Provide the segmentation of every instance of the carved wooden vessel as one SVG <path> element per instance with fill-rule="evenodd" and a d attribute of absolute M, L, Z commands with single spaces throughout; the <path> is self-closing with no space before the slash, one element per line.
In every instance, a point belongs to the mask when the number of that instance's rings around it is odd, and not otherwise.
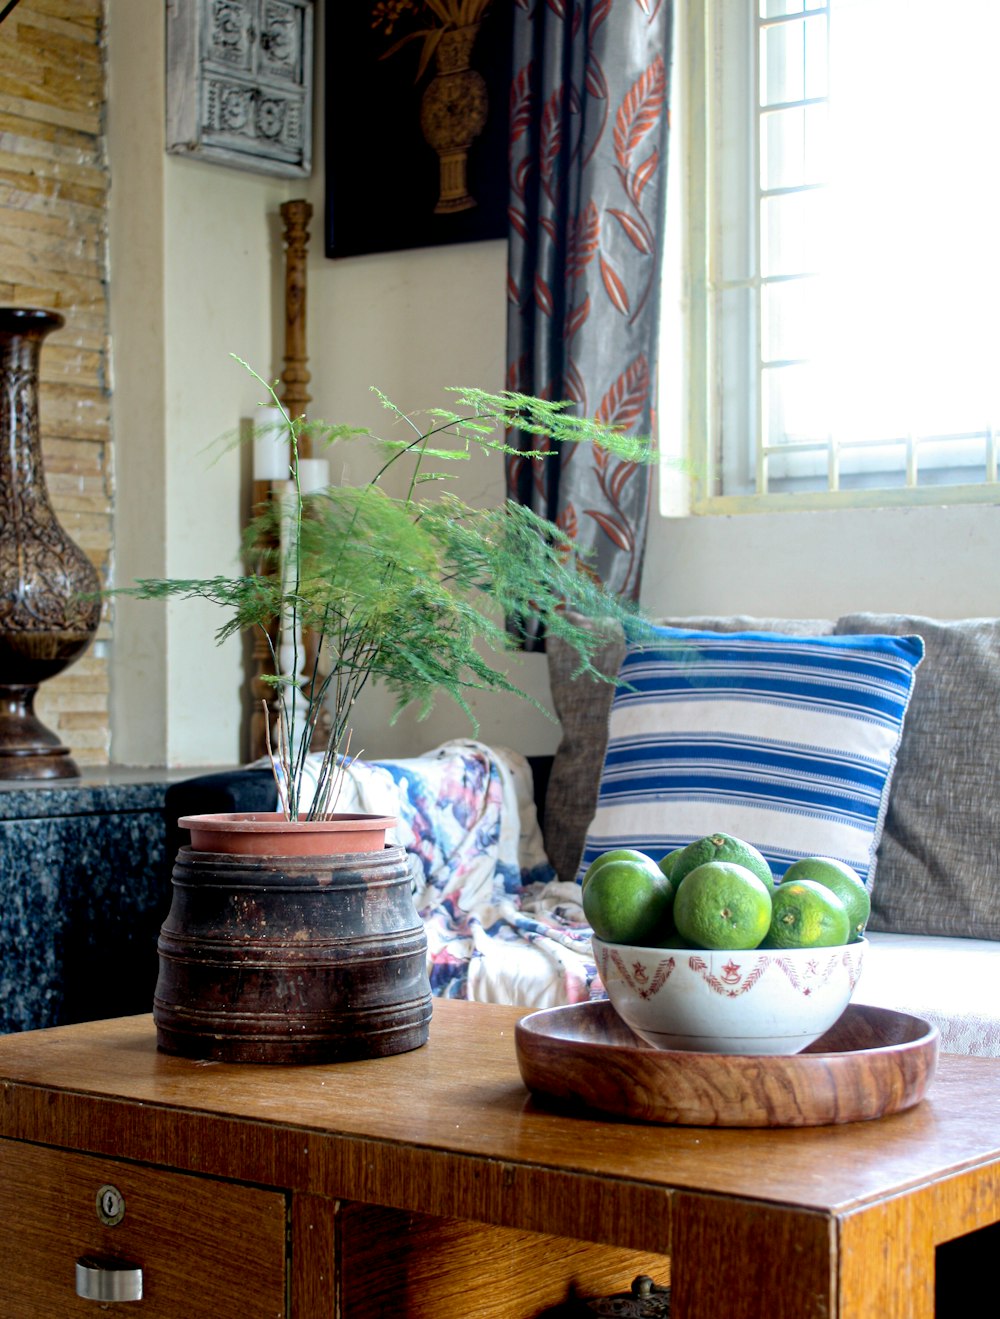
<path fill-rule="evenodd" d="M 62 315 L 40 308 L 0 307 L 0 779 L 52 779 L 78 776 L 79 770 L 58 738 L 38 720 L 32 705 L 39 684 L 66 668 L 89 647 L 100 620 L 99 579 L 91 562 L 60 525 L 50 503 L 45 482 L 38 418 L 38 378 L 40 349 L 45 335 L 65 324 Z"/>
<path fill-rule="evenodd" d="M 427 1041 L 432 1006 L 426 962 L 427 938 L 413 903 L 409 868 L 404 848 L 387 847 L 378 851 L 321 856 L 250 856 L 181 848 L 173 873 L 173 901 L 158 942 L 160 964 L 154 1006 L 158 1046 L 165 1052 L 214 1061 L 273 1063 L 325 1063 L 391 1055 L 415 1049 Z"/>
<path fill-rule="evenodd" d="M 516 1029 L 516 1049 L 522 1077 L 531 1091 L 579 1111 L 594 1110 L 636 1121 L 681 1125 L 733 1127 L 806 1127 L 876 1119 L 912 1107 L 921 1101 L 937 1069 L 938 1030 L 927 1022 L 907 1014 L 870 1006 L 850 1005 L 836 1024 L 806 1049 L 795 1055 L 718 1054 L 672 1051 L 650 1047 L 631 1031 L 609 1002 L 595 1001 L 539 1011 L 520 1020 Z"/>

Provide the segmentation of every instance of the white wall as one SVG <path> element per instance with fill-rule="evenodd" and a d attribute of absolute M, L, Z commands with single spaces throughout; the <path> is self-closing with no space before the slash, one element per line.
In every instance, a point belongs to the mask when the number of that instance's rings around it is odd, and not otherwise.
<path fill-rule="evenodd" d="M 375 385 L 405 410 L 447 405 L 446 386 L 471 385 L 496 391 L 504 381 L 506 243 L 480 243 L 329 261 L 322 255 L 321 200 L 315 196 L 316 220 L 309 269 L 309 344 L 314 416 L 380 429 L 389 419 L 370 389 Z M 353 745 L 363 747 L 367 755 L 414 754 L 453 736 L 472 736 L 469 720 L 451 701 L 443 700 L 430 719 L 419 724 L 410 712 L 389 728 L 390 704 L 373 691 L 359 702 Z M 557 727 L 532 707 L 510 696 L 470 701 L 480 721 L 479 737 L 534 752 L 549 749 L 557 735 Z M 498 459 L 476 461 L 462 476 L 462 494 L 470 501 L 502 498 L 502 469 Z M 548 703 L 547 675 L 542 657 L 512 657 L 509 666 L 513 680 Z M 338 449 L 333 459 L 335 475 L 342 459 Z"/>
<path fill-rule="evenodd" d="M 368 387 L 376 384 L 405 409 L 439 405 L 447 384 L 500 388 L 504 377 L 505 245 L 499 241 L 328 261 L 323 254 L 322 113 L 318 117 L 314 175 L 306 186 L 166 156 L 163 151 L 163 9 L 160 0 L 110 0 L 111 289 L 115 375 L 114 418 L 117 474 L 116 581 L 123 586 L 140 574 L 207 575 L 234 567 L 247 475 L 245 455 L 230 450 L 212 466 L 203 447 L 251 413 L 260 393 L 229 357 L 237 352 L 267 376 L 281 373 L 283 346 L 283 265 L 278 208 L 288 198 L 305 196 L 315 205 L 308 270 L 308 338 L 313 416 L 376 427 L 384 418 Z M 948 617 L 997 614 L 993 580 L 1000 555 L 1000 509 L 975 507 L 652 520 L 643 603 L 653 613 L 744 612 L 754 614 L 830 616 L 857 609 L 902 610 Z M 219 619 L 192 604 L 157 605 L 121 602 L 115 624 L 113 758 L 123 764 L 217 765 L 238 760 L 247 680 L 237 643 L 217 649 L 211 637 Z M 410 754 L 471 730 L 461 713 L 443 706 L 423 725 L 408 715 L 389 728 L 385 704 L 373 692 L 360 703 L 354 744 L 369 755 Z M 483 738 L 534 753 L 555 749 L 559 728 L 524 703 L 498 698 L 475 702 Z M 475 466 L 462 491 L 469 498 L 498 498 L 503 482 L 498 462 Z M 511 676 L 548 703 L 544 659 L 512 658 Z"/>
<path fill-rule="evenodd" d="M 234 351 L 270 370 L 275 321 L 272 268 L 281 259 L 268 223 L 287 194 L 285 185 L 259 175 L 212 168 L 163 153 L 164 11 L 158 0 L 109 0 L 108 130 L 111 177 L 109 228 L 116 498 L 114 584 L 125 587 L 141 576 L 197 577 L 232 571 L 238 564 L 243 456 L 238 449 L 208 451 L 208 446 L 250 413 L 260 391 L 228 355 Z M 126 764 L 205 765 L 237 760 L 242 709 L 242 653 L 238 640 L 217 649 L 212 635 L 222 619 L 198 603 L 159 604 L 118 599 L 115 612 L 112 658 L 112 760 Z"/>
<path fill-rule="evenodd" d="M 447 384 L 500 388 L 504 375 L 505 243 L 481 243 L 330 261 L 323 256 L 323 124 L 318 114 L 312 179 L 291 182 L 166 155 L 163 150 L 164 20 L 160 0 L 109 0 L 109 143 L 112 179 L 110 240 L 117 494 L 115 584 L 126 587 L 138 576 L 206 576 L 234 569 L 248 478 L 246 455 L 237 450 L 208 454 L 204 447 L 252 414 L 261 390 L 229 357 L 235 352 L 268 378 L 281 374 L 284 342 L 284 259 L 279 204 L 303 196 L 314 204 L 308 275 L 308 338 L 313 416 L 376 428 L 385 418 L 369 387 L 376 384 L 405 409 L 441 405 Z M 212 636 L 222 616 L 196 602 L 160 604 L 122 600 L 117 603 L 113 649 L 113 760 L 130 764 L 211 765 L 238 761 L 246 692 L 243 649 L 235 640 L 217 649 Z M 406 716 L 391 730 L 385 704 L 374 692 L 361 702 L 354 741 L 370 754 L 411 752 L 471 729 L 462 713 L 443 710 L 431 726 Z M 483 710 L 482 736 L 532 748 L 540 720 L 548 742 L 555 732 L 535 711 L 508 698 Z M 499 465 L 480 463 L 467 478 L 466 497 L 492 498 L 501 490 Z M 548 697 L 544 663 L 538 656 L 512 660 L 527 684 Z"/>
<path fill-rule="evenodd" d="M 897 509 L 859 509 L 823 512 L 708 516 L 673 520 L 655 519 L 649 541 L 643 603 L 654 614 L 743 613 L 780 617 L 833 617 L 857 611 L 902 612 L 945 618 L 996 616 L 1000 609 L 995 567 L 1000 560 L 1000 507 L 992 505 Z"/>

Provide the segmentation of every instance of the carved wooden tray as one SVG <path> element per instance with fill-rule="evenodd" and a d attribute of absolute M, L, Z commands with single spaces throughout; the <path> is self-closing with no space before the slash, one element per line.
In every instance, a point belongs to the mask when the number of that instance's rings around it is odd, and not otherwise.
<path fill-rule="evenodd" d="M 516 1051 L 522 1078 L 532 1092 L 572 1109 L 597 1110 L 631 1120 L 669 1124 L 736 1127 L 801 1127 L 873 1119 L 910 1108 L 922 1099 L 937 1067 L 938 1030 L 924 1019 L 886 1009 L 852 1004 L 824 1036 L 797 1055 L 732 1055 L 658 1050 L 643 1043 L 625 1024 L 608 1001 L 595 1001 L 534 1012 L 521 1020 L 516 1027 Z"/>

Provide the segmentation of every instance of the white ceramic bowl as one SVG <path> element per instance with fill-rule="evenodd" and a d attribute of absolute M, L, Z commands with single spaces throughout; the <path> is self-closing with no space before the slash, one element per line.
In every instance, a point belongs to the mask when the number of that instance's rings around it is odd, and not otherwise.
<path fill-rule="evenodd" d="M 724 951 L 685 949 L 659 949 L 603 942 L 595 936 L 593 946 L 597 968 L 612 1005 L 632 1030 L 647 1042 L 662 1049 L 737 1054 L 794 1054 L 809 1045 L 837 1021 L 848 1004 L 858 980 L 867 942 L 863 939 L 849 945 L 817 949 Z"/>

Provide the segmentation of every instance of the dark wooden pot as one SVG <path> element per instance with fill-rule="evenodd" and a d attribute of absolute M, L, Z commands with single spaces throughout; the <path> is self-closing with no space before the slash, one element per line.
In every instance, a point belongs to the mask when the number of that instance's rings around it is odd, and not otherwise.
<path fill-rule="evenodd" d="M 173 900 L 158 941 L 159 971 L 154 1003 L 158 1045 L 163 1051 L 188 1057 L 228 1062 L 323 1063 L 391 1055 L 415 1049 L 427 1041 L 431 1011 L 426 934 L 414 907 L 405 850 L 399 847 L 333 856 L 250 856 L 198 851 L 181 848 L 173 872 Z"/>

